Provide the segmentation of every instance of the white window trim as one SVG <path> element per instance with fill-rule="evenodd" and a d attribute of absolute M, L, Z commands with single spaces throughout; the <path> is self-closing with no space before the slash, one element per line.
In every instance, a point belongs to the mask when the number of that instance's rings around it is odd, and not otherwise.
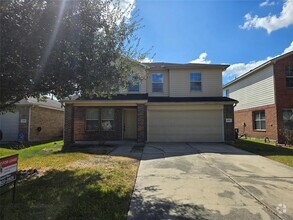
<path fill-rule="evenodd" d="M 163 73 L 152 73 L 151 76 L 151 80 L 152 84 L 151 82 L 152 88 L 151 87 L 152 93 L 164 93 L 164 75 Z M 153 75 L 155 75 L 156 74 L 161 74 L 162 76 L 162 80 L 163 82 L 153 82 Z M 162 91 L 156 92 L 157 91 L 153 91 L 153 84 L 162 84 Z"/>
<path fill-rule="evenodd" d="M 100 110 L 97 108 L 93 108 L 96 109 L 98 112 L 98 119 L 88 119 L 87 116 L 87 109 L 89 109 L 88 107 L 86 110 L 85 125 L 85 131 L 99 131 L 100 129 L 99 130 L 100 126 L 99 127 L 100 123 L 100 119 L 99 118 L 100 114 Z M 94 130 L 91 130 L 87 129 L 87 121 L 98 121 L 98 129 Z"/>
<path fill-rule="evenodd" d="M 202 92 L 202 74 L 199 72 L 191 72 L 189 75 L 189 83 L 190 91 L 191 93 L 195 93 Z M 201 87 L 200 90 L 192 90 L 191 87 L 191 83 L 193 82 L 200 82 L 201 83 Z M 201 80 L 199 81 L 191 80 L 190 77 L 191 79 L 191 74 L 200 74 L 201 78 Z"/>
<path fill-rule="evenodd" d="M 115 120 L 115 109 L 113 108 L 102 108 L 101 111 L 101 123 L 100 121 L 101 129 L 99 130 L 104 131 L 114 131 L 115 129 L 114 130 L 115 124 L 114 126 Z M 102 111 L 105 109 L 112 109 L 114 113 L 113 119 L 103 118 L 102 117 Z M 104 130 L 102 126 L 102 122 L 105 121 L 113 121 L 113 126 L 111 130 Z"/>
<path fill-rule="evenodd" d="M 293 86 L 287 86 L 287 79 L 292 79 L 293 77 L 293 75 L 289 75 L 288 77 L 285 69 L 286 84 L 286 87 L 289 88 L 293 88 Z M 291 65 L 289 65 L 290 66 L 291 68 Z M 290 72 L 291 72 L 291 71 L 290 70 Z M 293 68 L 293 67 L 292 67 L 292 68 Z"/>
<path fill-rule="evenodd" d="M 265 128 L 266 126 L 266 117 L 265 111 L 261 110 L 259 111 L 254 111 L 253 114 L 253 130 L 256 131 L 266 131 L 266 128 L 264 129 L 260 128 L 262 129 L 255 128 L 255 122 L 263 122 L 264 120 L 265 124 Z M 263 119 L 259 118 L 261 119 L 256 119 L 255 116 L 256 113 L 259 113 L 262 112 L 264 113 L 264 116 L 265 118 Z"/>

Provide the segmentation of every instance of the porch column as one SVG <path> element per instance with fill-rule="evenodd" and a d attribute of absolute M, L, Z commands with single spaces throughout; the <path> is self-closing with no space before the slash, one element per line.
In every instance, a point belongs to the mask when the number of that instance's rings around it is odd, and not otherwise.
<path fill-rule="evenodd" d="M 64 127 L 63 142 L 64 140 L 64 147 L 68 147 L 69 146 L 73 143 L 74 143 L 73 131 L 74 127 L 73 124 L 74 116 L 74 112 L 73 105 L 71 104 L 66 104 L 65 107 Z"/>
<path fill-rule="evenodd" d="M 223 111 L 224 117 L 224 133 L 225 143 L 233 143 L 235 140 L 234 120 L 234 109 L 233 105 L 224 105 L 224 113 Z M 231 120 L 232 118 L 232 122 Z M 227 119 L 229 120 L 226 120 Z"/>
<path fill-rule="evenodd" d="M 146 106 L 142 104 L 138 104 L 137 107 L 137 142 L 141 143 L 146 141 Z"/>

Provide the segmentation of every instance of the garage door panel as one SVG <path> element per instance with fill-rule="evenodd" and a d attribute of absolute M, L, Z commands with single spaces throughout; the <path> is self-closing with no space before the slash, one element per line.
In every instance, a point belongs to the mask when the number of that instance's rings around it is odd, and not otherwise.
<path fill-rule="evenodd" d="M 223 141 L 222 110 L 190 111 L 149 111 L 148 116 L 148 141 L 172 141 L 207 142 L 219 142 Z"/>

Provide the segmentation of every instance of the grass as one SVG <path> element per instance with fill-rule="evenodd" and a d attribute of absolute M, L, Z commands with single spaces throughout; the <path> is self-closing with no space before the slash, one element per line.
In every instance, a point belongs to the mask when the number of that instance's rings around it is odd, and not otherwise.
<path fill-rule="evenodd" d="M 241 149 L 260 155 L 276 161 L 285 164 L 285 165 L 293 167 L 293 149 L 289 147 L 285 147 L 277 146 L 271 143 L 265 143 L 261 140 L 253 139 L 240 139 L 236 141 L 235 146 Z"/>
<path fill-rule="evenodd" d="M 129 204 L 135 180 L 138 165 L 138 161 L 134 159 L 104 155 L 91 154 L 80 152 L 61 152 L 62 142 L 51 143 L 39 145 L 19 150 L 15 150 L 0 148 L 0 157 L 6 156 L 19 153 L 19 170 L 37 169 L 38 174 L 29 179 L 24 181 L 20 181 L 17 185 L 16 201 L 13 205 L 11 201 L 11 194 L 8 193 L 0 197 L 0 219 L 126 219 Z"/>

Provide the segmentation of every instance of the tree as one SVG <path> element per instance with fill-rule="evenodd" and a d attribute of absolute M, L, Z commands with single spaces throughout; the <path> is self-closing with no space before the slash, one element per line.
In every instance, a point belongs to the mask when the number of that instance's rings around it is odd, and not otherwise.
<path fill-rule="evenodd" d="M 110 96 L 116 92 L 119 86 L 126 86 L 130 75 L 141 78 L 140 74 L 131 71 L 131 67 L 136 61 L 144 58 L 147 53 L 143 52 L 139 45 L 140 40 L 135 33 L 140 26 L 140 22 L 136 15 L 129 18 L 132 5 L 125 9 L 120 8 L 119 0 L 12 0 L 10 1 L 2 1 L 0 7 L 0 44 L 0 86 L 0 111 L 6 111 L 23 98 L 34 97 L 39 97 L 49 94 L 54 94 L 59 100 L 75 93 L 85 96 L 93 94 Z"/>

